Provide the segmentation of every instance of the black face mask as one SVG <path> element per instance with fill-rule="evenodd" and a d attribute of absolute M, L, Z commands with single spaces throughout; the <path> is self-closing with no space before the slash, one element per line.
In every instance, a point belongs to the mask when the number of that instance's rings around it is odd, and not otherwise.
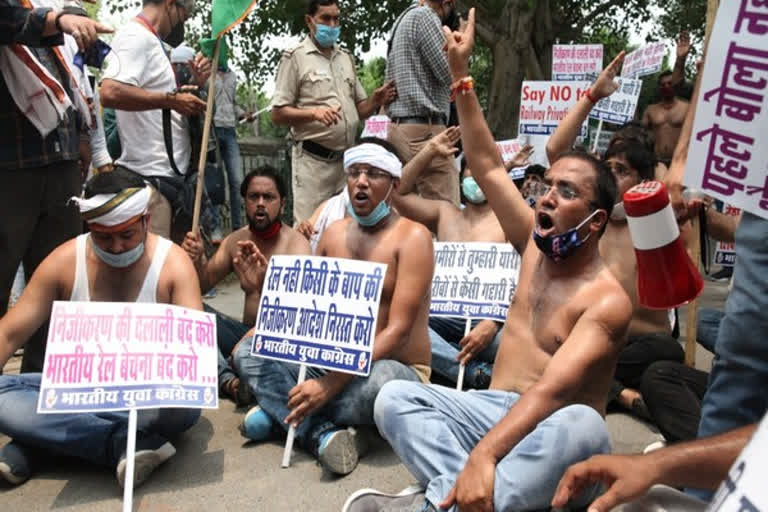
<path fill-rule="evenodd" d="M 458 30 L 460 27 L 460 17 L 458 13 L 455 4 L 451 9 L 451 10 L 446 16 L 446 17 L 443 21 L 443 25 L 454 31 Z"/>
<path fill-rule="evenodd" d="M 164 42 L 171 46 L 171 47 L 175 48 L 184 42 L 185 30 L 184 22 L 182 21 L 178 23 L 164 39 Z"/>

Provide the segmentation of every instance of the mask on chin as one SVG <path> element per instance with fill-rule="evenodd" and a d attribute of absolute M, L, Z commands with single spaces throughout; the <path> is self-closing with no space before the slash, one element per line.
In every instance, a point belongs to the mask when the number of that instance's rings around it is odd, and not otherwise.
<path fill-rule="evenodd" d="M 392 184 L 385 199 L 380 202 L 368 216 L 359 216 L 354 210 L 351 203 L 347 203 L 347 212 L 357 223 L 364 227 L 370 227 L 374 226 L 390 215 L 391 211 L 390 207 L 387 203 L 387 199 L 388 199 L 392 189 Z"/>
<path fill-rule="evenodd" d="M 548 257 L 556 262 L 562 261 L 571 255 L 589 239 L 591 233 L 581 240 L 577 231 L 592 218 L 595 214 L 602 210 L 595 210 L 577 226 L 563 233 L 546 236 L 539 235 L 537 227 L 533 231 L 533 239 L 539 249 Z"/>
<path fill-rule="evenodd" d="M 486 196 L 473 177 L 467 177 L 462 180 L 462 191 L 466 199 L 473 204 L 481 204 L 487 202 Z"/>
<path fill-rule="evenodd" d="M 610 218 L 615 221 L 621 221 L 626 220 L 627 216 L 626 217 L 626 213 L 623 202 L 616 203 L 613 208 Z"/>

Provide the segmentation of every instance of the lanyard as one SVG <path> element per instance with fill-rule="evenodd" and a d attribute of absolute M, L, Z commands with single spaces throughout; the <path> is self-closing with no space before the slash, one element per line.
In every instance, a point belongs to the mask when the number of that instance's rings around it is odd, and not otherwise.
<path fill-rule="evenodd" d="M 165 44 L 154 27 L 144 15 L 141 13 L 136 16 L 136 21 L 140 23 L 148 30 L 155 35 L 160 43 L 162 52 L 167 57 L 168 61 L 171 66 L 171 69 L 174 74 L 175 81 L 177 87 L 180 87 L 177 74 L 170 57 L 169 53 L 165 51 Z"/>

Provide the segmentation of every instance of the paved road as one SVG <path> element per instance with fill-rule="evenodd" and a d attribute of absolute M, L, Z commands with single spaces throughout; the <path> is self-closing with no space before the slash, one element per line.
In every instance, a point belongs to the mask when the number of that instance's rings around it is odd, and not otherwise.
<path fill-rule="evenodd" d="M 174 442 L 178 454 L 155 472 L 150 480 L 136 492 L 135 509 L 145 512 L 216 511 L 242 510 L 257 511 L 339 511 L 347 496 L 358 488 L 371 487 L 392 491 L 411 485 L 412 479 L 383 440 L 378 440 L 354 472 L 346 477 L 337 478 L 324 474 L 312 458 L 299 450 L 295 451 L 292 467 L 280 469 L 282 446 L 277 442 L 256 445 L 244 443 L 236 428 L 246 410 L 236 410 L 231 402 L 223 401 L 218 411 L 205 411 L 200 422 Z M 52 458 L 41 466 L 30 481 L 14 489 L 0 482 L 0 509 L 4 512 L 51 510 L 103 511 L 120 510 L 122 494 L 112 471 L 93 467 L 71 459 Z M 636 452 L 660 437 L 648 425 L 622 414 L 610 414 L 607 419 L 615 451 L 621 453 Z M 233 316 L 239 316 L 242 311 L 242 293 L 237 285 L 231 283 L 220 288 L 218 296 L 206 302 Z M 726 285 L 708 283 L 699 305 L 721 308 L 726 294 Z M 696 366 L 707 369 L 712 356 L 699 347 Z M 19 361 L 17 357 L 4 368 L 7 373 L 18 372 Z M 8 441 L 0 436 L 0 445 Z"/>

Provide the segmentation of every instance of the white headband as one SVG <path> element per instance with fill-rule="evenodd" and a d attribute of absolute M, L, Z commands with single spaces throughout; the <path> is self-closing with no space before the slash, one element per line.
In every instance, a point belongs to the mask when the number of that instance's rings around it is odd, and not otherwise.
<path fill-rule="evenodd" d="M 82 217 L 85 222 L 99 224 L 105 226 L 117 226 L 147 212 L 151 194 L 151 188 L 147 186 L 141 188 L 127 188 L 116 194 L 98 194 L 88 199 L 77 197 L 70 198 L 78 205 Z"/>
<path fill-rule="evenodd" d="M 359 163 L 364 163 L 382 170 L 397 178 L 402 178 L 402 163 L 394 154 L 378 144 L 370 143 L 364 143 L 346 150 L 344 154 L 344 170 L 348 169 L 351 165 Z"/>

